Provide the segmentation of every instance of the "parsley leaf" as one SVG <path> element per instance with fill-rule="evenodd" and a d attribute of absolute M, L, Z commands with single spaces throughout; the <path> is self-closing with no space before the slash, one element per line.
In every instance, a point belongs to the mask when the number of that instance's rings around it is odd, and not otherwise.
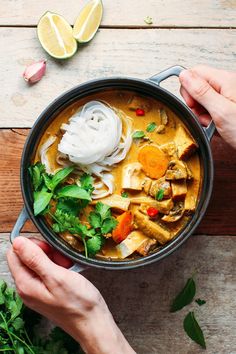
<path fill-rule="evenodd" d="M 191 303 L 195 295 L 196 291 L 196 287 L 195 282 L 193 278 L 189 278 L 187 281 L 187 282 L 181 292 L 177 295 L 172 304 L 170 312 L 175 312 L 181 309 L 185 306 Z"/>
<path fill-rule="evenodd" d="M 101 202 L 98 202 L 96 205 L 95 209 L 98 214 L 100 215 L 102 220 L 104 220 L 106 218 L 111 217 L 111 213 L 110 208 L 109 206 Z"/>
<path fill-rule="evenodd" d="M 28 168 L 31 177 L 33 186 L 35 191 L 37 191 L 41 185 L 43 181 L 43 177 L 42 176 L 45 171 L 45 166 L 39 162 L 37 162 L 37 163 L 29 167 L 29 170 Z"/>
<path fill-rule="evenodd" d="M 95 212 L 90 212 L 89 217 L 89 221 L 91 226 L 96 229 L 97 228 L 101 227 L 102 219 L 101 220 L 101 215 L 99 213 Z"/>
<path fill-rule="evenodd" d="M 147 132 L 152 132 L 156 129 L 157 125 L 155 122 L 150 122 L 152 123 L 149 123 L 146 129 Z"/>
<path fill-rule="evenodd" d="M 94 256 L 101 248 L 103 243 L 102 238 L 101 236 L 97 235 L 91 238 L 86 241 L 88 253 L 89 255 Z"/>
<path fill-rule="evenodd" d="M 144 131 L 135 131 L 132 136 L 133 139 L 137 139 L 145 137 L 145 135 Z"/>
<path fill-rule="evenodd" d="M 159 189 L 156 195 L 156 200 L 161 201 L 163 199 L 164 195 L 164 190 L 163 189 Z"/>
<path fill-rule="evenodd" d="M 204 335 L 195 317 L 194 312 L 189 312 L 186 316 L 183 323 L 184 329 L 187 334 L 191 339 L 197 343 L 202 347 L 205 349 L 206 349 L 206 345 Z"/>
<path fill-rule="evenodd" d="M 106 218 L 103 222 L 101 229 L 102 234 L 106 234 L 111 232 L 116 226 L 118 222 L 117 221 L 115 218 L 111 217 L 112 218 Z"/>
<path fill-rule="evenodd" d="M 93 179 L 91 175 L 85 173 L 81 176 L 80 180 L 81 188 L 85 189 L 86 191 L 91 192 L 94 190 L 93 185 Z"/>

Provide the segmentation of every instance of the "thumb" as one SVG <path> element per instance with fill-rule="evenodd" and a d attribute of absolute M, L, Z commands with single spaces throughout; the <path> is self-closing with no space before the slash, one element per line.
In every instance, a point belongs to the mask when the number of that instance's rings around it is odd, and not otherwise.
<path fill-rule="evenodd" d="M 50 278 L 56 277 L 60 268 L 60 267 L 54 264 L 47 256 L 40 247 L 30 240 L 24 237 L 17 237 L 13 243 L 13 249 L 23 264 L 38 275 L 43 281 L 47 281 L 50 274 Z"/>
<path fill-rule="evenodd" d="M 221 115 L 222 106 L 223 107 L 228 104 L 227 99 L 214 90 L 210 84 L 203 78 L 197 75 L 194 71 L 190 70 L 185 70 L 181 72 L 179 78 L 182 86 L 192 98 L 205 108 L 209 112 L 213 119 Z"/>

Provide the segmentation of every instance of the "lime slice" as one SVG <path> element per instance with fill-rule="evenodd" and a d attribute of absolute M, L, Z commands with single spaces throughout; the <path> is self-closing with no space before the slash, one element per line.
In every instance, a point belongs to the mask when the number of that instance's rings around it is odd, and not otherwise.
<path fill-rule="evenodd" d="M 38 23 L 37 30 L 39 40 L 42 46 L 47 53 L 53 57 L 59 59 L 64 59 L 69 58 L 74 55 L 77 49 L 77 43 L 73 36 L 72 32 L 72 28 L 68 22 L 61 16 L 57 14 L 50 12 L 46 12 L 40 19 Z"/>
<path fill-rule="evenodd" d="M 73 35 L 76 40 L 81 43 L 86 43 L 90 41 L 94 36 L 96 33 L 101 22 L 103 12 L 103 8 L 102 1 L 100 0 L 91 0 L 84 6 L 76 20 L 74 26 L 73 31 Z"/>

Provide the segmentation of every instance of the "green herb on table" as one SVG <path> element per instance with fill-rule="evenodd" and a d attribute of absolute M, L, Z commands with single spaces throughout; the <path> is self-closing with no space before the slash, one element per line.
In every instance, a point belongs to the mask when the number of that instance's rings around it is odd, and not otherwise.
<path fill-rule="evenodd" d="M 123 198 L 128 198 L 128 193 L 126 192 L 122 192 L 121 195 Z"/>
<path fill-rule="evenodd" d="M 35 325 L 37 325 L 42 317 L 31 310 L 25 307 L 21 299 L 12 288 L 8 287 L 4 280 L 0 280 L 0 352 L 6 353 L 10 352 L 18 354 L 78 354 L 83 353 L 78 343 L 66 333 L 64 331 L 57 327 L 52 330 L 48 338 L 42 338 L 35 329 Z"/>
<path fill-rule="evenodd" d="M 140 139 L 145 137 L 145 135 L 144 131 L 135 131 L 132 136 L 133 139 Z"/>
<path fill-rule="evenodd" d="M 164 189 L 159 189 L 157 193 L 156 194 L 156 199 L 155 197 L 156 200 L 161 201 L 163 199 L 164 195 Z"/>
<path fill-rule="evenodd" d="M 156 128 L 157 126 L 155 122 L 150 122 L 152 123 L 149 123 L 146 129 L 147 132 L 153 132 Z"/>
<path fill-rule="evenodd" d="M 199 298 L 194 301 L 200 306 L 204 305 L 206 302 L 206 301 Z"/>
<path fill-rule="evenodd" d="M 205 349 L 206 349 L 206 345 L 204 335 L 195 317 L 195 316 L 194 312 L 189 312 L 186 316 L 183 323 L 184 329 L 187 334 L 191 339 L 197 343 L 202 347 Z"/>
<path fill-rule="evenodd" d="M 193 278 L 189 278 L 187 281 L 187 282 L 184 287 L 174 300 L 171 306 L 171 312 L 175 312 L 181 309 L 192 302 L 196 292 L 196 287 L 195 282 Z"/>
<path fill-rule="evenodd" d="M 153 24 L 153 20 L 152 17 L 148 16 L 147 16 L 144 20 L 145 23 L 149 25 Z"/>

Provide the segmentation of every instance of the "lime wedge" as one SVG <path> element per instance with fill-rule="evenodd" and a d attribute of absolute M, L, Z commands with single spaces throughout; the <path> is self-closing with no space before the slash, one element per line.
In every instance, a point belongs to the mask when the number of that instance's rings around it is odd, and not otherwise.
<path fill-rule="evenodd" d="M 77 43 L 72 33 L 72 28 L 68 22 L 61 16 L 55 13 L 50 12 L 46 12 L 40 19 L 37 26 L 37 32 L 39 40 L 42 46 L 47 53 L 53 57 L 59 59 L 64 59 L 72 57 L 75 53 L 77 49 Z"/>
<path fill-rule="evenodd" d="M 86 43 L 90 41 L 94 36 L 96 33 L 101 22 L 103 12 L 103 8 L 102 1 L 100 0 L 91 0 L 84 6 L 76 20 L 74 26 L 73 31 L 73 35 L 76 40 L 80 43 Z"/>

